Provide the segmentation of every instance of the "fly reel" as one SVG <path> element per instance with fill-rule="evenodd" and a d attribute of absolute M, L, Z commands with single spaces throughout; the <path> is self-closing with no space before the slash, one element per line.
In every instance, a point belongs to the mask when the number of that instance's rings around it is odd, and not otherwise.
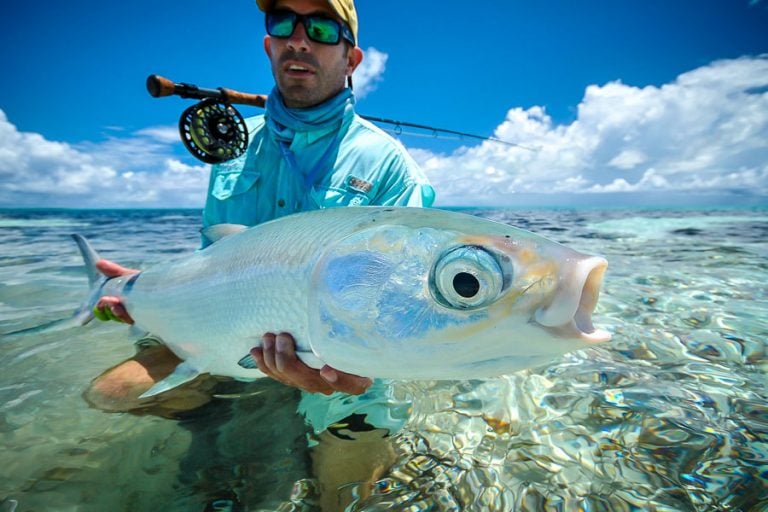
<path fill-rule="evenodd" d="M 208 98 L 186 109 L 180 118 L 179 127 L 181 138 L 186 148 L 198 159 L 209 164 L 216 164 L 236 158 L 244 153 L 248 145 L 248 131 L 244 120 L 240 113 L 230 104 L 220 102 L 212 98 Z"/>

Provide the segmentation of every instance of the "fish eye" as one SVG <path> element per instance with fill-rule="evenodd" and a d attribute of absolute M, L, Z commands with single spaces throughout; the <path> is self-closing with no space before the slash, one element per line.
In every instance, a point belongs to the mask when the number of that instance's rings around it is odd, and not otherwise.
<path fill-rule="evenodd" d="M 460 309 L 476 309 L 487 305 L 495 301 L 502 291 L 504 277 L 496 258 L 482 248 L 474 246 L 463 246 L 451 250 L 440 257 L 434 268 L 431 283 L 433 295 L 437 301 L 445 306 Z"/>
<path fill-rule="evenodd" d="M 480 288 L 480 281 L 474 276 L 467 272 L 460 272 L 453 277 L 453 287 L 456 292 L 463 297 L 468 299 L 476 296 Z"/>

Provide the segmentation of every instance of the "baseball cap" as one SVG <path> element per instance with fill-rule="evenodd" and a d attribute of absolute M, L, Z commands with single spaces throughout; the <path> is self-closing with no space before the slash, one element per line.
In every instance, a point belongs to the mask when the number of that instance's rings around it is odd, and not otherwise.
<path fill-rule="evenodd" d="M 356 42 L 358 38 L 358 22 L 357 15 L 353 0 L 327 0 L 328 3 L 340 19 L 346 23 L 350 28 L 355 39 Z M 274 4 L 276 0 L 256 0 L 257 5 L 262 11 L 266 12 L 270 10 Z"/>

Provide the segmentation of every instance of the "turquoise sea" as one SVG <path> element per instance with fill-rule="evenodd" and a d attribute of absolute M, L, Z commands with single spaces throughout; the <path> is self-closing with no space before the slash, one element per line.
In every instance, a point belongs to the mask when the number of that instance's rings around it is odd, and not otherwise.
<path fill-rule="evenodd" d="M 631 209 L 476 209 L 467 212 L 528 229 L 587 253 L 603 255 L 610 261 L 594 323 L 614 333 L 611 343 L 566 355 L 545 366 L 498 378 L 460 382 L 401 382 L 393 384 L 392 394 L 413 400 L 411 416 L 403 431 L 393 437 L 394 461 L 368 489 L 348 481 L 351 511 L 768 511 L 768 209 L 651 210 Z M 256 383 L 179 418 L 104 412 L 91 408 L 81 396 L 93 377 L 134 354 L 134 336 L 124 325 L 100 323 L 69 330 L 0 338 L 0 512 L 65 511 L 315 511 L 317 486 L 310 468 L 302 421 L 295 412 L 297 393 L 276 383 Z M 70 233 L 84 234 L 103 256 L 139 269 L 198 247 L 199 210 L 0 210 L 0 334 L 67 317 L 85 297 L 88 282 Z"/>

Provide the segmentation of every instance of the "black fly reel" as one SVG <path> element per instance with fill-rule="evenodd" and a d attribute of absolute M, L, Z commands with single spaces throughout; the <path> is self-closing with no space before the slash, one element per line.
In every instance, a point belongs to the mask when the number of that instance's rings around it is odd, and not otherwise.
<path fill-rule="evenodd" d="M 244 153 L 248 144 L 248 132 L 244 119 L 234 107 L 211 98 L 207 98 L 185 110 L 180 118 L 179 129 L 182 140 L 186 148 L 198 159 L 209 164 L 216 164 L 236 158 Z"/>

